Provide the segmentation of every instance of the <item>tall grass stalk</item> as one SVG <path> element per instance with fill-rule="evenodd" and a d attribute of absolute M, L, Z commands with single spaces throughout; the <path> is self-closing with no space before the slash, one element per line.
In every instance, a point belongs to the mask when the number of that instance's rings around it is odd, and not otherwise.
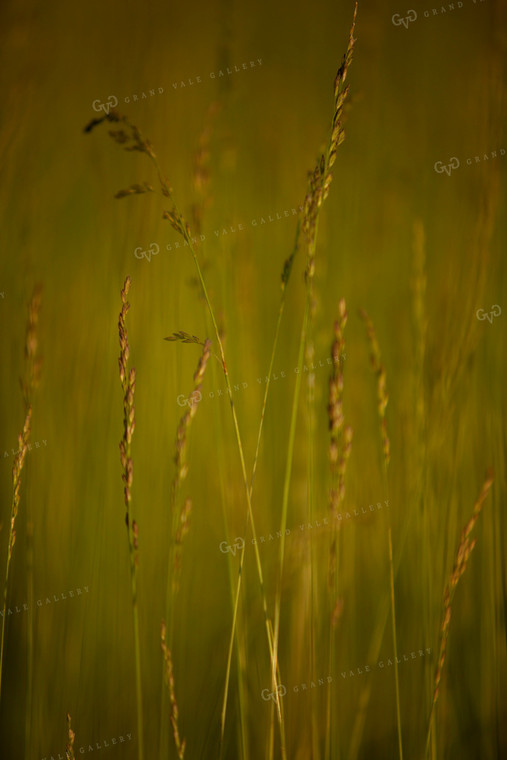
<path fill-rule="evenodd" d="M 182 485 L 188 475 L 188 465 L 186 459 L 187 442 L 192 421 L 197 412 L 198 402 L 206 368 L 211 352 L 211 340 L 206 340 L 203 344 L 197 337 L 181 332 L 171 336 L 166 340 L 180 340 L 186 343 L 200 343 L 203 347 L 193 378 L 194 387 L 188 398 L 188 408 L 180 420 L 176 433 L 175 473 L 172 484 L 170 502 L 170 529 L 166 584 L 166 618 L 169 622 L 169 631 L 166 630 L 166 623 L 162 621 L 162 648 L 164 663 L 164 671 L 172 704 L 174 696 L 172 653 L 173 645 L 176 595 L 179 588 L 179 579 L 181 571 L 182 543 L 188 531 L 192 504 L 190 497 L 185 499 L 181 507 L 179 505 L 179 498 Z M 173 715 L 171 719 L 175 743 L 178 749 L 180 744 L 178 731 L 174 729 L 174 705 L 172 705 Z M 162 727 L 165 723 L 161 720 L 160 752 L 162 756 L 164 738 Z M 165 714 L 166 699 L 162 698 L 161 702 L 162 718 Z"/>
<path fill-rule="evenodd" d="M 0 640 L 0 699 L 2 687 L 3 662 L 5 639 L 5 625 L 10 569 L 16 536 L 15 524 L 18 513 L 20 500 L 21 476 L 28 447 L 31 428 L 32 406 L 33 394 L 39 383 L 41 367 L 41 358 L 37 356 L 38 343 L 37 338 L 37 328 L 42 296 L 42 287 L 36 284 L 29 303 L 25 345 L 25 377 L 20 382 L 23 395 L 25 418 L 22 431 L 18 438 L 18 447 L 13 464 L 12 473 L 12 492 L 9 537 L 3 597 L 3 609 Z M 27 688 L 28 702 L 31 712 L 31 704 L 33 665 L 33 632 L 30 627 L 28 637 L 28 668 L 27 675 L 28 679 Z M 26 745 L 30 744 L 30 715 L 25 722 L 25 735 Z M 29 617 L 29 626 L 33 625 L 33 618 Z"/>
<path fill-rule="evenodd" d="M 365 324 L 371 350 L 370 358 L 373 371 L 377 376 L 377 387 L 378 409 L 380 422 L 383 456 L 384 492 L 389 501 L 388 470 L 390 455 L 390 444 L 387 432 L 387 424 L 385 412 L 388 401 L 388 396 L 386 386 L 386 374 L 384 365 L 382 364 L 380 350 L 372 322 L 365 310 L 361 310 L 360 314 Z M 403 760 L 403 754 L 401 724 L 400 694 L 399 685 L 398 658 L 394 580 L 394 574 L 391 509 L 388 509 L 388 543 L 389 577 L 391 608 L 391 622 L 395 663 L 394 671 L 395 675 L 396 705 L 398 744 L 399 758 Z"/>
<path fill-rule="evenodd" d="M 315 168 L 310 176 L 309 185 L 303 208 L 301 230 L 304 236 L 307 259 L 305 274 L 306 291 L 305 304 L 299 342 L 297 372 L 291 412 L 283 490 L 280 527 L 279 571 L 275 603 L 274 648 L 275 656 L 273 666 L 273 673 L 278 666 L 278 654 L 282 581 L 285 551 L 285 535 L 293 460 L 297 417 L 301 385 L 301 376 L 306 349 L 313 301 L 313 280 L 315 272 L 315 259 L 320 211 L 323 202 L 327 197 L 332 179 L 331 170 L 336 158 L 337 149 L 346 137 L 343 127 L 344 106 L 350 86 L 345 85 L 348 68 L 352 60 L 355 41 L 353 37 L 357 12 L 356 2 L 347 50 L 337 73 L 334 84 L 334 107 L 331 132 L 325 152 L 319 156 Z"/>
<path fill-rule="evenodd" d="M 30 498 L 27 498 L 26 551 L 27 595 L 27 604 L 28 608 L 26 625 L 27 635 L 27 655 L 26 670 L 27 674 L 26 681 L 27 685 L 26 698 L 25 727 L 25 760 L 29 760 L 32 756 L 31 742 L 32 730 L 33 679 L 34 657 L 34 634 L 33 615 L 34 593 L 33 536 L 33 522 L 31 517 Z"/>
<path fill-rule="evenodd" d="M 313 523 L 315 496 L 315 385 L 314 359 L 315 355 L 313 333 L 316 302 L 314 291 L 314 280 L 312 276 L 308 281 L 309 297 L 308 333 L 305 345 L 305 359 L 308 370 L 306 389 L 307 402 L 307 519 L 309 524 Z M 310 672 L 313 679 L 316 669 L 316 637 L 314 609 L 317 597 L 316 587 L 317 583 L 317 577 L 315 559 L 315 538 L 313 533 L 310 537 L 310 558 L 309 565 L 305 569 L 309 576 L 308 580 L 310 620 L 309 625 L 309 654 Z M 310 712 L 312 753 L 314 757 L 318 757 L 319 751 L 319 742 L 317 716 L 317 710 L 318 696 L 316 692 L 310 692 L 311 708 Z"/>
<path fill-rule="evenodd" d="M 440 687 L 446 656 L 452 610 L 452 604 L 457 586 L 461 577 L 465 571 L 471 554 L 476 544 L 477 538 L 470 539 L 471 534 L 478 520 L 485 500 L 493 483 L 493 470 L 489 468 L 480 493 L 475 503 L 471 517 L 461 532 L 460 541 L 457 551 L 453 569 L 444 591 L 442 620 L 440 628 L 440 650 L 435 672 L 433 697 L 429 715 L 425 757 L 427 757 L 430 747 L 431 736 L 435 733 L 435 711 L 440 692 Z M 432 756 L 436 756 L 434 744 Z"/>
<path fill-rule="evenodd" d="M 167 566 L 166 587 L 166 616 L 169 621 L 168 646 L 172 650 L 174 626 L 174 604 L 179 585 L 179 579 L 181 568 L 181 553 L 183 540 L 188 530 L 188 524 L 191 508 L 191 499 L 185 499 L 183 505 L 179 509 L 179 498 L 182 485 L 188 475 L 188 465 L 186 459 L 187 443 L 191 425 L 198 408 L 197 398 L 200 394 L 206 368 L 211 352 L 211 341 L 207 340 L 202 344 L 203 348 L 193 378 L 194 384 L 192 392 L 188 398 L 188 408 L 179 421 L 176 437 L 176 452 L 174 457 L 175 473 L 172 484 L 170 501 L 171 531 L 169 539 L 170 548 Z M 172 335 L 169 340 L 176 339 Z M 186 335 L 184 332 L 178 335 Z M 194 342 L 189 340 L 183 342 Z"/>
<path fill-rule="evenodd" d="M 222 342 L 189 227 L 176 207 L 170 186 L 164 177 L 150 143 L 143 138 L 138 129 L 112 110 L 105 118 L 95 120 L 87 127 L 87 131 L 106 119 L 112 122 L 126 124 L 132 132 L 132 144 L 124 146 L 129 150 L 136 150 L 147 154 L 156 168 L 162 192 L 172 203 L 172 210 L 164 212 L 164 218 L 168 219 L 175 230 L 182 235 L 191 252 L 204 298 L 210 315 L 218 345 L 230 400 L 234 426 L 247 498 L 247 515 L 251 525 L 254 541 L 256 561 L 261 591 L 268 642 L 270 652 L 273 689 L 276 689 L 278 714 L 282 745 L 282 756 L 284 756 L 283 721 L 277 686 L 278 661 L 275 655 L 279 621 L 279 595 L 278 600 L 278 620 L 275 624 L 275 634 L 269 621 L 263 577 L 251 503 L 251 488 L 248 484 L 243 449 Z M 327 197 L 331 180 L 331 168 L 335 160 L 337 148 L 344 138 L 342 122 L 344 104 L 348 91 L 348 86 L 344 86 L 348 66 L 351 62 L 354 42 L 353 34 L 357 9 L 356 4 L 347 52 L 339 69 L 335 81 L 335 107 L 331 134 L 326 153 L 320 157 L 310 183 L 303 220 L 303 228 L 307 240 L 308 262 L 306 274 L 307 296 L 298 363 L 302 367 L 306 341 L 314 265 L 318 215 L 322 201 Z M 240 559 L 240 572 L 233 616 L 233 631 L 229 648 L 220 742 L 222 753 L 224 734 L 227 697 L 234 632 L 236 628 L 240 588 L 244 557 L 244 550 Z M 289 482 L 295 435 L 295 414 L 298 405 L 300 382 L 298 377 L 289 438 L 289 477 L 284 480 L 284 506 L 282 510 L 282 525 L 286 524 Z M 116 193 L 117 198 L 153 191 L 152 187 L 146 183 L 143 185 L 133 185 Z M 268 390 L 266 389 L 262 412 L 251 486 L 253 484 Z M 129 138 L 122 128 L 109 132 L 119 144 L 129 143 Z M 271 360 L 270 375 L 272 369 L 283 305 L 282 301 Z M 285 287 L 292 260 L 288 259 L 281 281 Z M 283 568 L 284 536 L 283 530 L 280 567 Z"/>
<path fill-rule="evenodd" d="M 175 694 L 175 688 L 172 657 L 171 651 L 166 640 L 166 626 L 164 621 L 162 621 L 161 628 L 161 646 L 164 660 L 166 681 L 168 688 L 171 707 L 171 712 L 170 719 L 173 731 L 174 742 L 179 760 L 184 760 L 184 756 L 186 744 L 186 740 L 180 738 L 178 721 L 179 715 L 178 705 Z"/>
<path fill-rule="evenodd" d="M 425 242 L 425 232 L 421 220 L 414 222 L 413 235 L 413 276 L 412 280 L 413 302 L 414 346 L 413 397 L 412 404 L 415 430 L 414 437 L 414 469 L 415 473 L 414 484 L 414 504 L 418 522 L 418 532 L 423 536 L 422 547 L 421 570 L 423 585 L 422 593 L 424 636 L 424 641 L 432 640 L 433 620 L 433 608 L 431 602 L 433 595 L 431 531 L 427 480 L 428 476 L 427 409 L 425 380 L 427 343 L 427 319 L 426 296 L 427 284 Z M 424 662 L 426 699 L 431 700 L 432 679 L 431 664 L 429 659 Z"/>
<path fill-rule="evenodd" d="M 244 760 L 248 760 L 249 754 L 247 717 L 248 713 L 248 692 L 245 686 L 245 678 L 247 657 L 246 648 L 246 643 L 239 626 L 240 616 L 235 604 L 240 601 L 239 590 L 243 576 L 241 571 L 242 567 L 240 562 L 240 574 L 236 583 L 236 566 L 232 554 L 228 554 L 227 565 L 233 624 L 227 653 L 226 674 L 226 681 L 222 706 L 220 728 L 220 747 L 219 752 L 221 757 L 224 750 L 224 733 L 229 681 L 234 644 L 236 641 L 237 673 L 237 679 L 240 725 L 240 757 Z M 224 535 L 229 535 L 229 523 L 226 505 L 226 486 L 224 476 L 224 437 L 222 417 L 218 405 L 213 405 L 214 410 L 218 444 L 217 448 L 219 463 L 217 468 L 219 480 L 224 530 Z M 216 364 L 212 363 L 211 368 L 214 388 L 218 382 Z M 207 329 L 209 316 L 206 311 L 206 323 Z M 245 535 L 248 522 L 247 518 L 244 534 Z"/>
<path fill-rule="evenodd" d="M 356 760 L 359 754 L 360 744 L 373 683 L 371 679 L 365 682 L 361 689 L 352 730 L 348 756 L 349 760 Z M 378 607 L 377 621 L 370 642 L 367 658 L 368 663 L 377 661 L 389 616 L 391 609 L 391 588 L 389 584 L 389 588 L 385 590 Z M 399 570 L 404 549 L 411 525 L 408 519 L 402 528 L 398 544 L 398 551 L 393 558 L 393 577 L 395 582 Z"/>
<path fill-rule="evenodd" d="M 213 120 L 222 109 L 227 96 L 227 88 L 224 88 L 224 82 L 220 79 L 218 99 L 211 103 L 206 114 L 205 125 L 199 140 L 199 146 L 194 158 L 193 179 L 194 193 L 196 199 L 192 206 L 192 227 L 197 235 L 201 236 L 204 213 L 212 203 L 212 195 L 210 189 L 210 142 Z M 243 760 L 249 760 L 249 749 L 247 728 L 248 694 L 244 684 L 245 680 L 247 657 L 245 639 L 240 629 L 234 628 L 231 637 L 236 639 L 237 681 L 240 726 L 239 733 L 239 753 Z M 217 463 L 224 530 L 224 535 L 229 535 L 229 523 L 226 505 L 226 489 L 224 477 L 224 436 L 222 416 L 217 405 L 213 405 L 217 440 Z M 232 614 L 234 615 L 236 566 L 232 553 L 227 555 L 227 565 Z M 228 19 L 227 8 L 223 3 L 221 7 L 224 36 L 227 40 Z M 205 309 L 205 321 L 207 335 L 211 332 L 209 322 L 209 312 Z M 217 386 L 216 365 L 212 363 L 213 386 Z M 228 57 L 228 40 L 222 49 L 223 56 Z M 224 325 L 218 325 L 224 342 Z M 203 300 L 202 290 L 197 282 Z"/>
<path fill-rule="evenodd" d="M 192 237 L 189 225 L 177 208 L 170 185 L 164 176 L 150 142 L 144 139 L 137 127 L 129 122 L 126 117 L 121 117 L 116 111 L 112 111 L 104 117 L 92 120 L 84 130 L 89 131 L 105 120 L 118 124 L 124 123 L 131 131 L 130 139 L 123 129 L 111 130 L 110 134 L 119 144 L 132 143 L 124 146 L 127 150 L 136 151 L 147 154 L 156 169 L 162 194 L 171 201 L 171 209 L 164 212 L 163 217 L 168 220 L 175 231 L 182 236 L 191 253 L 196 268 L 198 279 L 208 310 L 219 349 L 220 357 L 229 396 L 234 428 L 240 459 L 241 468 L 247 501 L 247 513 L 255 543 L 255 558 L 261 593 L 268 645 L 271 661 L 273 660 L 273 651 L 271 637 L 271 628 L 268 613 L 260 555 L 257 543 L 255 524 L 250 497 L 250 491 L 243 448 L 225 355 L 224 349 L 214 312 L 194 245 L 195 238 Z M 144 183 L 143 185 L 135 184 L 116 193 L 115 198 L 120 198 L 154 191 L 150 184 Z M 221 730 L 221 745 L 223 742 L 223 730 Z"/>
<path fill-rule="evenodd" d="M 135 414 L 134 399 L 136 372 L 134 368 L 128 369 L 129 347 L 125 323 L 126 316 L 130 306 L 127 297 L 130 287 L 131 281 L 128 275 L 121 293 L 122 307 L 118 321 L 120 349 L 119 365 L 120 379 L 124 395 L 123 403 L 124 415 L 124 431 L 120 446 L 120 456 L 123 469 L 122 479 L 124 483 L 124 496 L 126 511 L 125 517 L 128 539 L 132 601 L 136 690 L 138 745 L 138 760 L 144 760 L 144 729 L 140 645 L 137 585 L 138 550 L 138 529 L 136 521 L 131 519 L 131 490 L 133 475 L 133 464 L 131 456 L 131 446 L 132 438 L 135 427 Z"/>
<path fill-rule="evenodd" d="M 34 617 L 33 613 L 34 601 L 33 528 L 33 523 L 31 501 L 32 492 L 29 484 L 27 484 L 26 499 L 26 561 L 27 583 L 27 604 L 28 608 L 26 625 L 27 635 L 26 692 L 25 737 L 25 759 L 29 760 L 32 755 L 32 714 L 33 692 L 34 652 Z M 39 383 L 42 363 L 42 358 L 37 356 L 37 327 L 42 300 L 42 286 L 39 282 L 34 288 L 30 302 L 25 344 L 26 377 L 22 386 L 26 409 L 32 404 L 33 396 Z"/>
<path fill-rule="evenodd" d="M 271 353 L 260 418 L 250 484 L 250 498 L 252 498 L 264 421 L 276 353 L 278 344 L 280 329 L 286 302 L 286 291 L 292 269 L 293 262 L 299 248 L 300 221 L 298 220 L 296 231 L 295 241 L 292 252 L 284 264 L 281 280 L 281 296 Z M 238 577 L 233 612 L 233 623 L 229 645 L 228 659 L 226 671 L 226 684 L 222 714 L 222 719 L 224 722 L 233 644 L 237 622 L 237 606 L 239 602 L 241 585 L 243 576 L 243 569 L 245 546 L 241 550 Z M 273 749 L 274 730 L 271 724 L 270 733 L 270 752 L 272 755 Z M 277 708 L 281 720 L 282 706 L 277 693 Z M 275 689 L 280 670 L 276 669 L 277 675 L 273 685 Z M 284 753 L 285 742 L 282 736 L 281 741 Z"/>
<path fill-rule="evenodd" d="M 341 299 L 339 303 L 339 317 L 334 324 L 334 338 L 331 348 L 331 356 L 333 367 L 329 382 L 328 416 L 330 437 L 329 452 L 331 483 L 329 498 L 330 519 L 336 519 L 345 496 L 345 478 L 347 465 L 350 454 L 353 434 L 351 426 L 344 426 L 345 421 L 343 407 L 343 389 L 344 385 L 343 370 L 340 361 L 345 348 L 344 331 L 348 318 L 345 300 Z M 330 593 L 329 658 L 328 673 L 335 673 L 336 655 L 336 630 L 341 612 L 342 601 L 338 594 L 338 582 L 340 566 L 340 555 L 341 523 L 336 520 L 336 526 L 331 537 L 329 558 L 328 583 Z M 339 760 L 340 750 L 338 735 L 338 722 L 335 718 L 332 732 L 332 715 L 337 716 L 337 710 L 333 708 L 332 692 L 328 689 L 327 698 L 325 758 L 328 760 L 332 757 Z"/>

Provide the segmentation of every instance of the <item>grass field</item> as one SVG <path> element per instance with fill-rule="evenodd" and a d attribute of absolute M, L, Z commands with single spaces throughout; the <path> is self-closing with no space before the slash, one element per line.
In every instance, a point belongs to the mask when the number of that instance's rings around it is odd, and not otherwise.
<path fill-rule="evenodd" d="M 371 0 L 359 3 L 352 42 L 353 3 L 198 3 L 190 7 L 131 3 L 39 4 L 5 2 L 0 10 L 2 71 L 0 129 L 0 343 L 0 558 L 1 588 L 0 759 L 123 758 L 342 760 L 493 760 L 507 756 L 506 385 L 507 240 L 505 107 L 506 11 L 498 0 L 399 9 Z"/>

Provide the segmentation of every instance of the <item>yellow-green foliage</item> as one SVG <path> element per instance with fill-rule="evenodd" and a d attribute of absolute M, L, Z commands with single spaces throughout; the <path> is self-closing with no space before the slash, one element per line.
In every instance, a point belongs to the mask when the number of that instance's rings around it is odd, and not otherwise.
<path fill-rule="evenodd" d="M 492 0 L 424 16 L 425 5 L 408 27 L 391 22 L 392 10 L 379 3 L 359 6 L 340 129 L 332 131 L 340 94 L 333 90 L 354 12 L 352 3 L 231 5 L 227 0 L 192 5 L 92 3 L 2 6 L 0 13 L 3 79 L 0 121 L 0 328 L 0 584 L 8 571 L 0 710 L 0 758 L 73 757 L 140 757 L 139 724 L 144 726 L 144 758 L 323 759 L 387 758 L 451 758 L 493 760 L 507 751 L 505 556 L 506 271 L 505 153 L 502 135 L 502 8 Z M 135 430 L 121 466 L 125 390 L 118 379 L 120 293 L 128 276 L 128 369 L 135 368 Z M 36 329 L 39 383 L 27 394 L 32 359 L 24 357 L 29 299 L 40 281 L 42 298 Z M 282 313 L 253 481 L 252 476 L 278 314 Z M 132 459 L 127 542 L 123 473 Z M 30 403 L 29 448 L 15 459 Z M 448 173 L 433 168 L 455 156 L 461 165 Z M 129 123 L 103 117 L 113 104 Z M 380 352 L 372 368 L 372 329 Z"/>

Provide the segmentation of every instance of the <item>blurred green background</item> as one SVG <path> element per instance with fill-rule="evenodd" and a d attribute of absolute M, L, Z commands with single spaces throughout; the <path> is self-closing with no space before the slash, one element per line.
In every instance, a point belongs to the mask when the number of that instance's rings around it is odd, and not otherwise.
<path fill-rule="evenodd" d="M 34 401 L 32 439 L 41 443 L 26 456 L 9 589 L 0 721 L 0 758 L 64 757 L 67 711 L 71 713 L 77 748 L 131 733 L 131 741 L 92 752 L 100 757 L 137 758 L 136 708 L 130 582 L 119 452 L 123 414 L 117 361 L 120 291 L 128 273 L 132 280 L 127 321 L 132 365 L 136 367 L 133 511 L 139 525 L 139 598 L 146 757 L 158 757 L 163 683 L 159 632 L 165 601 L 176 427 L 184 410 L 177 398 L 189 395 L 200 348 L 162 340 L 176 330 L 212 337 L 188 249 L 176 249 L 177 234 L 161 216 L 167 205 L 158 193 L 114 199 L 115 192 L 137 182 L 158 182 L 147 157 L 114 145 L 103 124 L 87 135 L 83 129 L 110 97 L 151 142 L 186 216 L 195 198 L 192 170 L 201 133 L 209 122 L 211 204 L 204 216 L 200 259 L 224 336 L 227 359 L 247 462 L 250 473 L 280 295 L 280 274 L 294 242 L 297 209 L 305 197 L 308 173 L 327 138 L 333 105 L 333 79 L 347 45 L 353 3 L 164 3 L 41 3 L 5 1 L 0 10 L 1 97 L 0 132 L 1 325 L 0 572 L 6 566 L 13 457 L 24 414 L 20 389 L 27 304 L 35 282 L 44 285 L 38 340 L 43 359 L 42 381 Z M 315 517 L 328 515 L 327 360 L 340 298 L 346 298 L 345 418 L 354 430 L 345 506 L 349 513 L 389 499 L 395 559 L 399 656 L 428 647 L 432 653 L 400 665 L 401 712 L 405 758 L 423 758 L 438 648 L 443 594 L 462 531 L 491 464 L 496 477 L 476 530 L 478 542 L 454 599 L 448 654 L 437 708 L 437 757 L 497 759 L 507 752 L 505 512 L 506 388 L 505 314 L 480 322 L 476 309 L 506 308 L 505 94 L 506 8 L 498 1 L 414 5 L 415 21 L 395 5 L 365 0 L 359 4 L 346 131 L 318 229 L 315 330 L 316 383 Z M 288 517 L 280 648 L 288 758 L 324 758 L 326 698 L 332 691 L 332 722 L 339 741 L 332 758 L 397 758 L 394 669 L 362 674 L 389 582 L 386 508 L 342 522 L 339 586 L 344 608 L 335 632 L 337 670 L 328 668 L 327 571 L 329 531 L 306 527 L 308 428 L 302 395 Z M 244 533 L 246 504 L 237 449 L 219 364 L 210 364 L 189 439 L 189 475 L 183 490 L 194 499 L 190 531 L 185 540 L 173 651 L 176 690 L 187 759 L 216 757 L 232 611 L 230 581 L 237 578 L 238 558 L 220 551 L 220 542 L 248 536 L 241 607 L 247 748 L 239 747 L 239 707 L 234 665 L 228 711 L 225 757 L 266 757 L 271 707 L 260 695 L 270 684 L 269 659 L 250 535 Z M 257 532 L 267 538 L 279 528 L 287 442 L 305 290 L 303 253 L 297 256 L 289 287 L 253 496 Z M 392 451 L 388 494 L 384 488 L 375 383 L 358 308 L 365 307 L 375 324 L 387 376 L 387 418 Z M 418 363 L 419 332 L 414 313 L 414 237 L 417 223 L 424 228 L 427 336 L 423 366 Z M 270 612 L 277 586 L 279 541 L 260 546 Z M 356 753 L 353 736 L 364 686 L 372 688 Z M 392 658 L 393 644 L 389 624 L 381 637 L 379 658 Z M 333 682 L 305 693 L 292 687 L 330 676 Z M 133 254 L 156 243 L 160 251 L 149 260 Z M 311 626 L 317 630 L 315 663 L 310 663 Z M 177 757 L 166 732 L 162 757 Z M 222 106 L 211 123 L 206 113 L 216 99 Z"/>

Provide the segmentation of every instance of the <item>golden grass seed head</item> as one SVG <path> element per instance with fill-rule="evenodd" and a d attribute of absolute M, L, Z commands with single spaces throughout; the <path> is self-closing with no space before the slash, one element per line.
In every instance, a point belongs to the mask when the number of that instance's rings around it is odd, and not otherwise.
<path fill-rule="evenodd" d="M 126 315 L 130 307 L 127 298 L 131 283 L 131 278 L 127 276 L 121 293 L 122 307 L 118 322 L 120 347 L 119 368 L 120 379 L 124 395 L 123 403 L 124 415 L 124 431 L 122 440 L 120 444 L 120 458 L 123 470 L 122 479 L 125 485 L 124 490 L 125 502 L 127 510 L 126 520 L 128 526 L 128 512 L 131 499 L 131 489 L 133 473 L 133 464 L 130 455 L 130 447 L 135 426 L 135 413 L 134 398 L 136 374 L 134 367 L 128 370 L 129 347 L 125 323 Z"/>
<path fill-rule="evenodd" d="M 162 217 L 163 219 L 167 219 L 170 223 L 174 230 L 180 234 L 183 234 L 183 217 L 179 214 L 178 214 L 174 208 L 172 211 L 164 211 Z"/>
<path fill-rule="evenodd" d="M 75 733 L 71 727 L 71 717 L 69 713 L 67 713 L 67 725 L 68 741 L 66 745 L 66 756 L 67 760 L 75 760 L 74 749 L 73 750 L 75 739 Z"/>
<path fill-rule="evenodd" d="M 167 645 L 166 630 L 166 626 L 164 621 L 162 621 L 161 630 L 161 648 L 163 653 L 164 665 L 164 671 L 166 683 L 168 687 L 171 707 L 171 714 L 170 718 L 173 731 L 173 736 L 179 760 L 184 760 L 185 745 L 185 740 L 180 739 L 178 723 L 179 712 L 175 694 L 175 686 L 173 670 L 173 665 L 171 651 Z"/>
<path fill-rule="evenodd" d="M 188 433 L 192 420 L 197 412 L 198 403 L 192 403 L 180 419 L 177 430 L 176 443 L 174 459 L 176 467 L 176 473 L 173 485 L 173 493 L 174 495 L 182 482 L 186 478 L 188 471 L 188 467 L 185 461 Z M 190 397 L 193 398 L 200 392 L 206 368 L 211 352 L 211 340 L 206 339 L 203 345 L 203 349 L 193 376 L 194 386 L 192 393 Z M 180 333 L 176 333 L 167 340 L 182 340 L 181 336 L 189 336 L 189 334 L 182 331 Z M 183 337 L 183 342 L 201 342 L 193 335 L 191 340 Z"/>
<path fill-rule="evenodd" d="M 434 681 L 434 691 L 432 705 L 432 715 L 440 692 L 440 686 L 443 669 L 445 662 L 452 610 L 452 601 L 455 589 L 466 568 L 471 554 L 476 544 L 476 537 L 470 541 L 470 533 L 476 523 L 484 502 L 493 482 L 493 470 L 489 468 L 479 496 L 474 505 L 472 517 L 462 531 L 453 569 L 444 591 L 443 605 L 444 609 L 440 630 L 440 651 Z"/>

